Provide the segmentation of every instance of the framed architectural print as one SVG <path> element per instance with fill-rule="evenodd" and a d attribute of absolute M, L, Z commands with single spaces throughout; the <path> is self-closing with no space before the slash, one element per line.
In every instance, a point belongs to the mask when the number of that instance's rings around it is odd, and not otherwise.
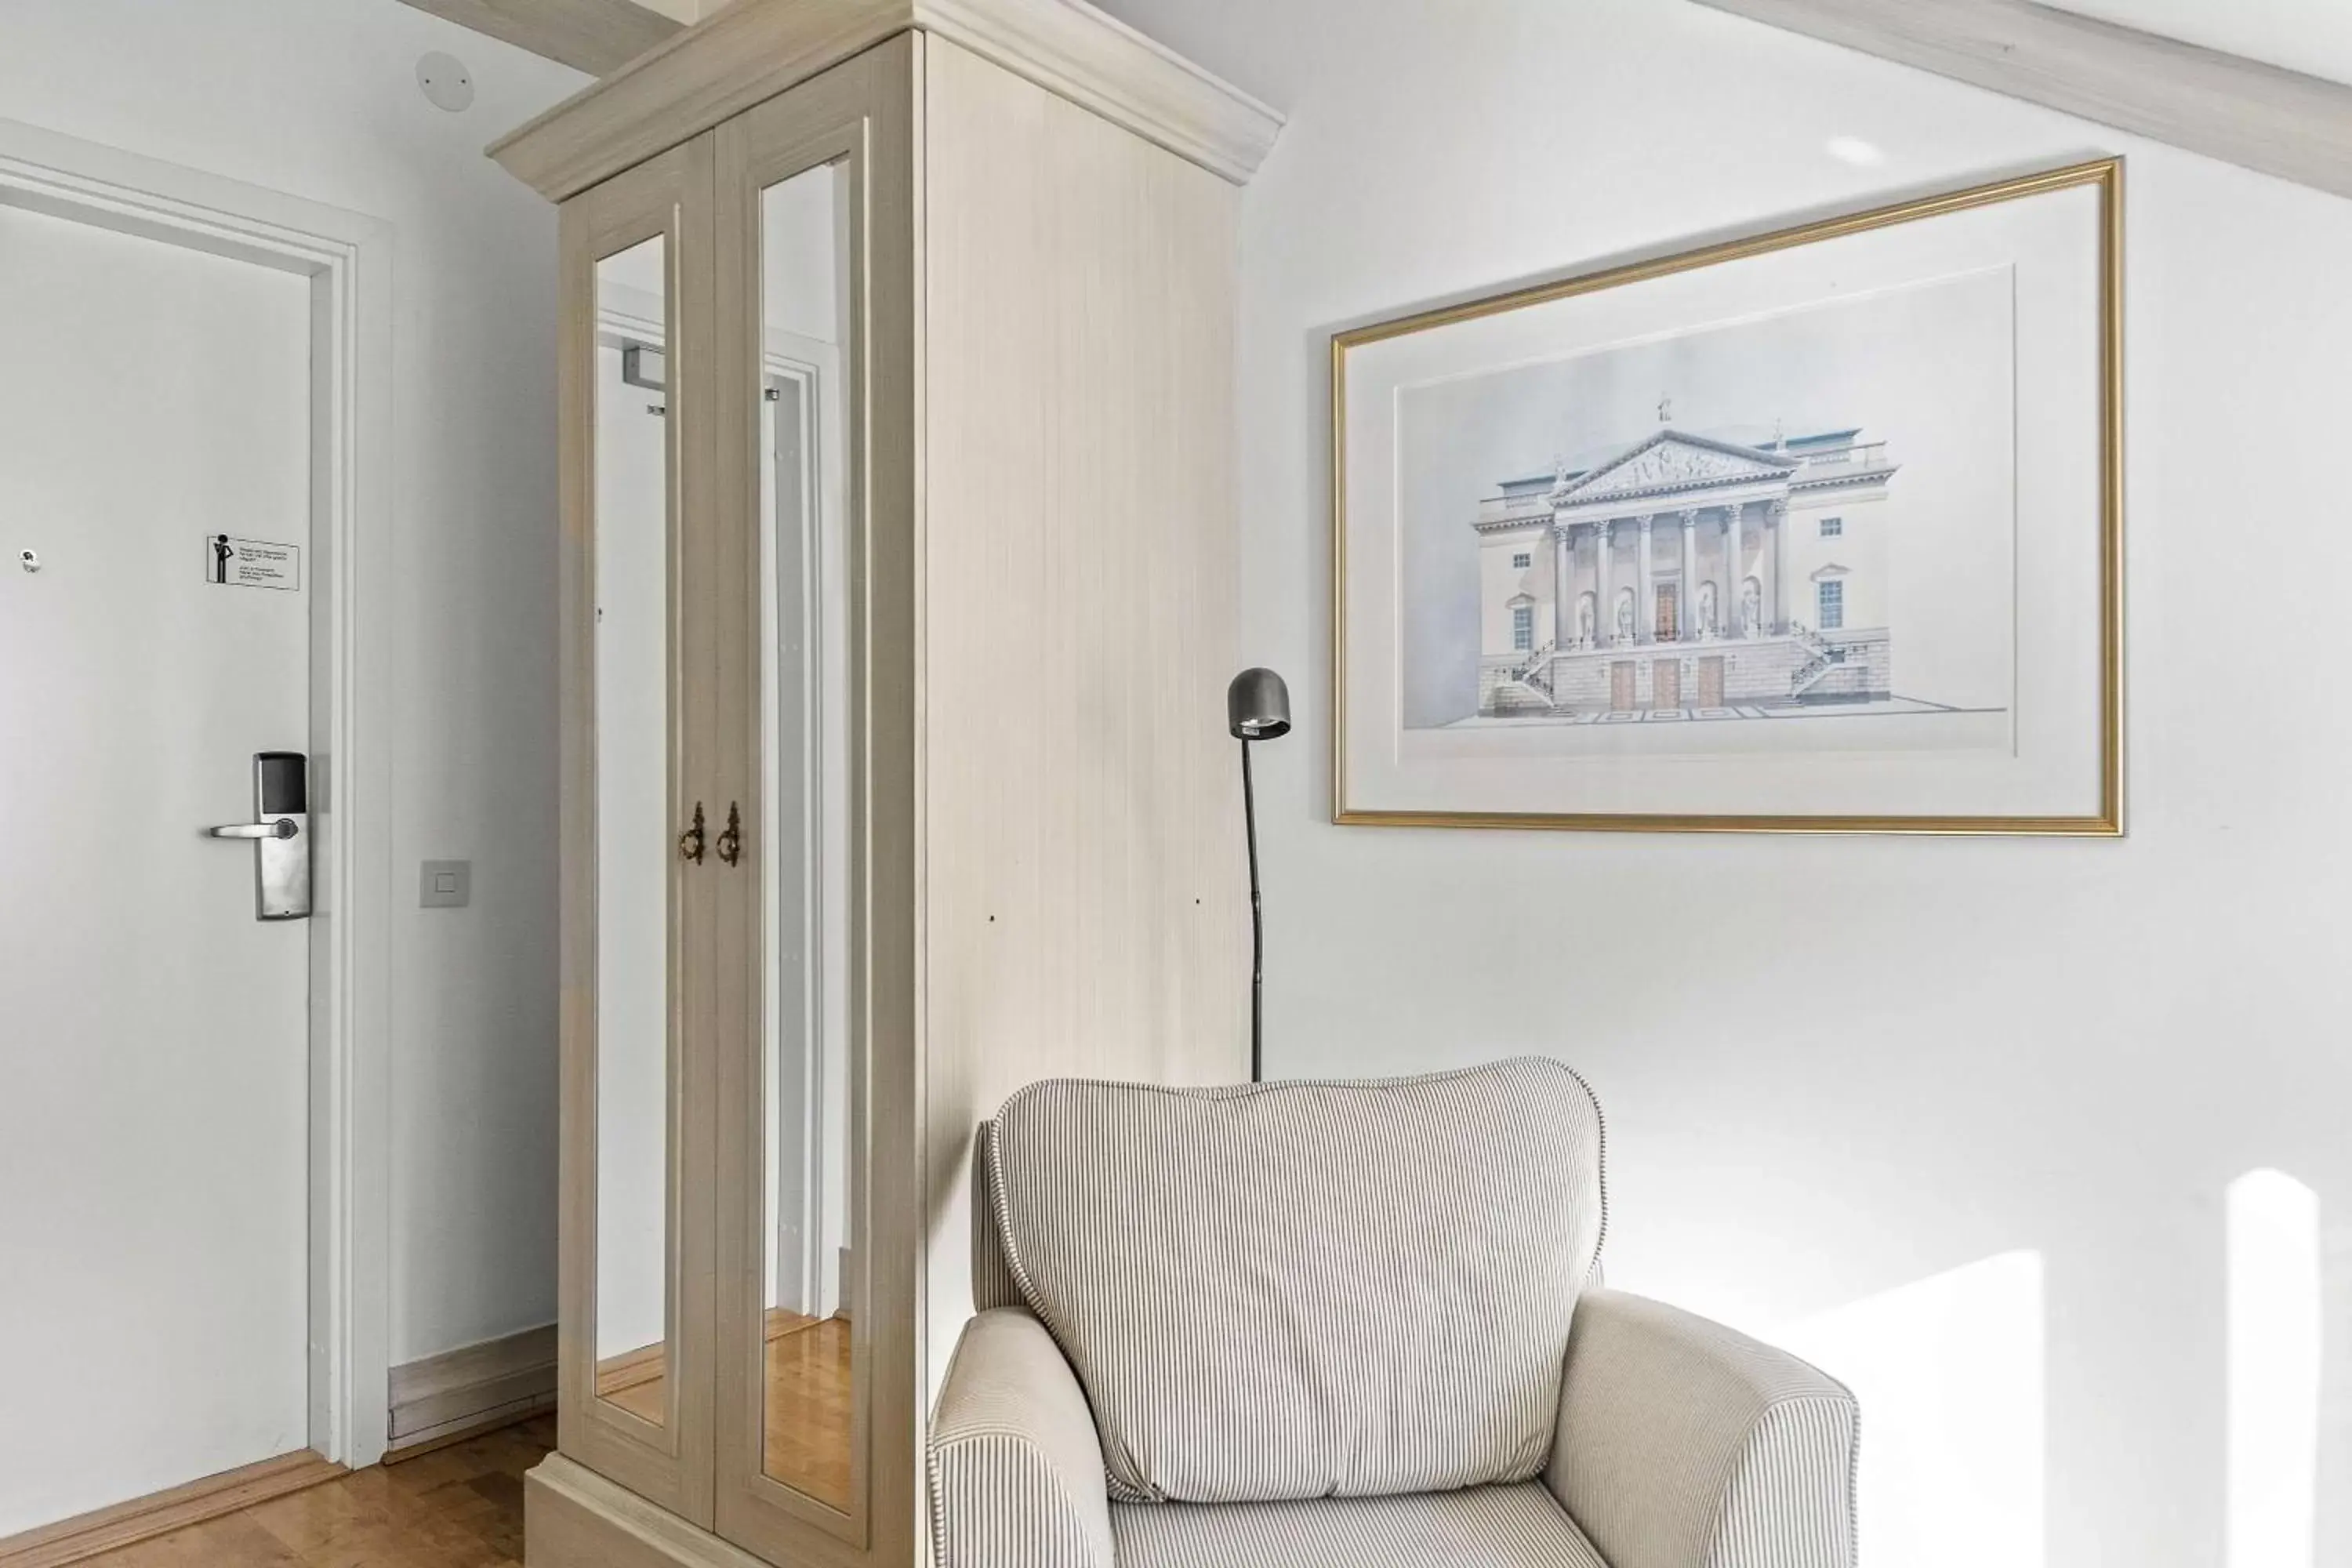
<path fill-rule="evenodd" d="M 1335 821 L 1365 824 L 1641 829 L 2116 835 L 2122 831 L 2120 311 L 2121 160 L 2104 160 L 1708 247 L 1349 331 L 1333 339 Z"/>

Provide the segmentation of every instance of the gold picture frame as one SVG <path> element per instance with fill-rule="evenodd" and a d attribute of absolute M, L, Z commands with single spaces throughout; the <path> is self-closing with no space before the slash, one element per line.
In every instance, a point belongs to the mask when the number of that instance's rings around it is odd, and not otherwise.
<path fill-rule="evenodd" d="M 1332 542 L 1332 821 L 1349 826 L 1630 831 L 2120 837 L 2124 831 L 2122 298 L 2123 159 L 2107 157 L 1862 211 L 1502 292 L 1335 333 L 1330 348 Z M 1636 812 L 1397 809 L 1350 802 L 1349 764 L 1349 374 L 1350 353 L 1370 345 L 1569 299 L 1835 239 L 2086 186 L 2096 193 L 2097 623 L 2098 784 L 2096 808 L 2078 814 L 2037 815 L 1761 814 L 1702 815 Z M 1621 538 L 1602 525 L 1603 541 Z"/>

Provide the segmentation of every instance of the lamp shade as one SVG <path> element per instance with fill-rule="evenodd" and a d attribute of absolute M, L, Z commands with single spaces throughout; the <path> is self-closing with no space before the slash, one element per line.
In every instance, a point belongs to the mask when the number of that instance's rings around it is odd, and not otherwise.
<path fill-rule="evenodd" d="M 1245 741 L 1268 740 L 1282 736 L 1291 728 L 1287 688 L 1281 677 L 1269 668 L 1252 668 L 1235 676 L 1228 687 L 1228 710 L 1230 731 L 1236 738 Z"/>

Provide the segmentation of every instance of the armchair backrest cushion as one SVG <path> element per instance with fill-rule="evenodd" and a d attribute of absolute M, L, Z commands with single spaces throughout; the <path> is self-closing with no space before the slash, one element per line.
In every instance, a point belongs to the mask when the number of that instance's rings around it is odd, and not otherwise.
<path fill-rule="evenodd" d="M 1200 1090 L 1058 1079 L 1029 1086 L 1007 1100 L 985 1145 L 1003 1256 L 1013 1281 L 1077 1372 L 1097 1424 L 1111 1494 L 1125 1500 L 1214 1502 L 1386 1495 L 1525 1480 L 1542 1468 L 1552 1439 L 1571 1312 L 1597 1257 L 1603 1226 L 1601 1112 L 1585 1083 L 1559 1063 L 1533 1058 L 1437 1076 L 1384 1081 L 1278 1083 Z"/>

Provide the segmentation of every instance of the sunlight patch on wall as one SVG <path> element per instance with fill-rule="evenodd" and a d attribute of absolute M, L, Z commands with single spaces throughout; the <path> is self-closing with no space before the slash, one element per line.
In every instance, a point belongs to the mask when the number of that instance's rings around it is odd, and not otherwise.
<path fill-rule="evenodd" d="M 2228 1550 L 2229 1568 L 2309 1568 L 2313 1562 L 2323 1342 L 2320 1203 L 2315 1191 L 2283 1172 L 2261 1168 L 2231 1182 L 2226 1196 Z"/>
<path fill-rule="evenodd" d="M 1849 1384 L 1860 1403 L 1860 1542 L 1864 1568 L 2042 1568 L 2045 1561 L 2045 1350 L 2043 1262 L 2039 1252 L 2022 1250 L 1996 1256 L 1864 1299 L 1776 1331 L 1774 1341 Z"/>

